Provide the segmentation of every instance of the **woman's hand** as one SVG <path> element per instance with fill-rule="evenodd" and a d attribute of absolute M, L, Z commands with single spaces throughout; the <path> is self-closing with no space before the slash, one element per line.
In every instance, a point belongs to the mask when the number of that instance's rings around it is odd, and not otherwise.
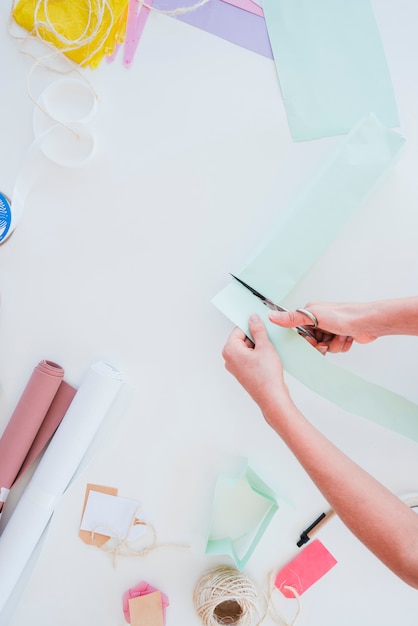
<path fill-rule="evenodd" d="M 303 307 L 314 314 L 318 321 L 318 327 L 313 329 L 311 319 L 303 313 L 298 311 L 283 312 L 273 311 L 269 312 L 269 320 L 273 323 L 283 327 L 291 328 L 299 325 L 307 327 L 315 335 L 315 340 L 307 338 L 310 343 L 322 353 L 331 352 L 347 352 L 355 341 L 362 344 L 371 342 L 379 336 L 379 328 L 373 322 L 375 315 L 376 303 L 332 303 L 310 302 Z"/>
<path fill-rule="evenodd" d="M 280 358 L 268 337 L 264 324 L 258 315 L 252 315 L 249 320 L 249 327 L 254 343 L 237 326 L 231 333 L 222 351 L 226 369 L 234 376 L 260 407 L 263 412 L 273 404 L 281 404 L 290 400 L 289 394 L 283 378 L 283 370 Z"/>

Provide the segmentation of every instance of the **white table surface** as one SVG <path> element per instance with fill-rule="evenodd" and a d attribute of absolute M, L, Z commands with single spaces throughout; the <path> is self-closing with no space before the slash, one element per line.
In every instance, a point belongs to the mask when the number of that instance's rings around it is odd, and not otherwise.
<path fill-rule="evenodd" d="M 282 442 L 266 425 L 257 407 L 224 369 L 220 351 L 233 325 L 211 303 L 211 298 L 229 281 L 228 272 L 238 271 L 280 215 L 280 210 L 340 138 L 292 144 L 273 61 L 169 17 L 151 14 L 131 69 L 124 69 L 121 59 L 84 72 L 99 96 L 98 114 L 91 124 L 97 144 L 93 159 L 82 170 L 63 173 L 51 164 L 29 194 L 24 215 L 13 236 L 0 249 L 0 428 L 4 428 L 35 365 L 44 357 L 64 366 L 68 383 L 78 386 L 89 364 L 101 358 L 120 368 L 134 393 L 119 421 L 105 426 L 83 468 L 61 500 L 27 585 L 22 585 L 0 620 L 1 626 L 122 625 L 121 593 L 144 579 L 169 595 L 167 625 L 200 624 L 192 603 L 193 587 L 202 572 L 229 559 L 204 555 L 216 478 L 241 456 L 278 495 L 294 503 L 280 508 L 245 570 L 262 587 L 270 570 L 277 570 L 297 554 L 298 534 L 328 505 Z M 287 304 L 302 306 L 308 299 L 365 300 L 417 294 L 417 250 L 418 86 L 416 65 L 418 8 L 414 0 L 375 0 L 373 4 L 391 73 L 406 145 L 399 162 L 292 294 Z M 417 592 L 398 580 L 334 518 L 317 535 L 339 562 L 336 567 L 302 596 L 298 625 L 417 625 Z M 331 440 L 397 494 L 418 492 L 418 444 L 336 407 L 289 377 L 288 381 L 297 404 Z M 162 549 L 142 558 L 121 559 L 114 569 L 109 555 L 80 541 L 78 531 L 86 482 L 118 487 L 120 495 L 140 500 L 146 506 L 161 542 L 189 543 L 190 549 Z M 19 43 L 7 34 L 8 2 L 0 7 L 0 47 L 2 90 L 0 190 L 11 194 L 22 159 L 32 140 L 32 104 L 25 87 L 33 61 L 20 52 Z M 385 338 L 369 346 L 354 346 L 349 355 L 331 356 L 336 362 L 417 402 L 416 361 L 418 338 Z M 296 606 L 293 601 L 275 597 L 280 611 L 290 620 Z M 6 520 L 19 494 L 12 493 Z"/>

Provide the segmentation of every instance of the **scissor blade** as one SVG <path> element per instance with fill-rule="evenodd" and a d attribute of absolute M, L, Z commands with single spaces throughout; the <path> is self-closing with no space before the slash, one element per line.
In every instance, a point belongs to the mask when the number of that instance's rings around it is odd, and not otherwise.
<path fill-rule="evenodd" d="M 287 312 L 289 310 L 284 307 L 275 303 L 266 297 L 246 283 L 234 275 L 230 274 L 231 276 L 246 288 L 254 295 L 260 299 L 269 309 Z"/>
<path fill-rule="evenodd" d="M 241 284 L 257 297 L 263 300 L 267 300 L 266 299 L 261 293 L 257 291 L 249 285 L 234 275 L 232 274 L 230 274 L 233 278 Z"/>
<path fill-rule="evenodd" d="M 275 303 L 264 296 L 259 292 L 243 281 L 234 275 L 230 274 L 232 277 L 246 288 L 254 295 L 260 299 L 263 303 L 266 306 L 270 309 L 285 312 L 289 312 L 289 309 Z M 306 328 L 302 326 L 298 326 L 294 328 L 298 334 L 304 337 L 309 337 L 316 341 L 316 337 L 311 331 Z"/>

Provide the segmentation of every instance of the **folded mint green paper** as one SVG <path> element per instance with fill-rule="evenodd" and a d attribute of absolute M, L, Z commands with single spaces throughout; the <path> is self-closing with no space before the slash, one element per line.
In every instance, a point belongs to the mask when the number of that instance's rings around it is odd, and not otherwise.
<path fill-rule="evenodd" d="M 377 184 L 398 155 L 405 141 L 398 133 L 384 127 L 372 116 L 363 121 L 342 142 L 338 149 L 288 208 L 273 234 L 238 276 L 272 300 L 283 303 L 285 298 L 354 213 Z M 418 442 L 418 406 L 400 395 L 374 384 L 331 363 L 292 330 L 280 328 L 268 322 L 268 309 L 244 287 L 234 280 L 211 300 L 231 321 L 249 335 L 248 320 L 251 313 L 256 312 L 264 319 L 271 339 L 282 359 L 285 370 L 297 378 L 309 388 L 346 410 L 366 418 Z"/>
<path fill-rule="evenodd" d="M 297 141 L 348 133 L 357 122 L 370 113 L 374 113 L 388 127 L 399 126 L 397 108 L 390 76 L 379 32 L 369 0 L 263 0 L 263 9 L 292 138 Z"/>
<path fill-rule="evenodd" d="M 240 278 L 274 301 L 283 303 L 284 299 L 343 228 L 378 184 L 402 149 L 405 139 L 398 133 L 382 125 L 373 114 L 364 119 L 343 140 L 313 177 L 285 209 L 282 217 L 267 239 L 240 273 Z M 235 287 L 226 287 L 226 293 Z M 215 304 L 222 301 L 217 297 Z"/>
<path fill-rule="evenodd" d="M 216 485 L 211 525 L 205 553 L 213 555 L 227 555 L 232 559 L 239 570 L 244 568 L 254 551 L 275 514 L 278 509 L 278 503 L 273 492 L 250 467 L 246 466 L 237 476 L 220 475 Z"/>

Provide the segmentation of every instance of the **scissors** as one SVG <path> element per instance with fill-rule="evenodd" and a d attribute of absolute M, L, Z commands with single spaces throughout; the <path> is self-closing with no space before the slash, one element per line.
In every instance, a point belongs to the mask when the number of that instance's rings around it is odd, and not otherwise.
<path fill-rule="evenodd" d="M 260 299 L 262 303 L 270 309 L 279 311 L 284 312 L 289 312 L 289 310 L 281 305 L 275 303 L 260 293 L 243 281 L 232 274 L 230 274 L 232 277 L 246 288 L 254 295 Z M 305 338 L 308 337 L 317 341 L 315 335 L 303 326 L 296 326 L 295 329 L 297 333 Z"/>

